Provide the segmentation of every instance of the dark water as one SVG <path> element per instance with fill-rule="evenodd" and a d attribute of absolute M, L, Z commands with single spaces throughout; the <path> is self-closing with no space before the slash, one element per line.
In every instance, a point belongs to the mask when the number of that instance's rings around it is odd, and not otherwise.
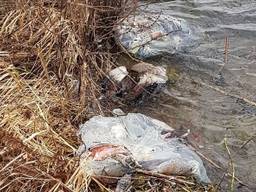
<path fill-rule="evenodd" d="M 177 129 L 183 131 L 190 128 L 191 133 L 189 138 L 205 156 L 211 159 L 217 164 L 225 168 L 230 168 L 229 164 L 230 160 L 225 144 L 225 140 L 230 151 L 235 171 L 235 175 L 245 183 L 249 187 L 242 187 L 236 181 L 234 186 L 235 191 L 256 191 L 256 139 L 252 139 L 248 144 L 241 148 L 242 145 L 252 136 L 256 133 L 256 14 L 256 0 L 177 0 L 175 1 L 162 1 L 151 6 L 155 10 L 164 10 L 176 17 L 184 18 L 190 24 L 196 26 L 201 34 L 200 46 L 191 50 L 185 54 L 178 54 L 174 56 L 165 56 L 150 60 L 154 63 L 168 66 L 171 82 L 169 86 L 169 91 L 174 96 L 169 96 L 165 94 L 153 102 L 136 110 L 143 113 L 162 120 Z M 212 181 L 221 186 L 221 191 L 229 191 L 231 183 L 231 178 L 226 176 L 222 182 L 224 172 L 217 169 L 205 160 L 208 170 L 208 174 Z M 225 38 L 229 44 L 228 48 L 225 55 Z"/>

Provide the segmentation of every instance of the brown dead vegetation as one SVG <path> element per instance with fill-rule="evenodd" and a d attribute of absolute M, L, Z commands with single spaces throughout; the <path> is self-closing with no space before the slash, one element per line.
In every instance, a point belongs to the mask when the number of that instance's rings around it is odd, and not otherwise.
<path fill-rule="evenodd" d="M 0 108 L 1 144 L 0 153 L 1 157 L 0 170 L 0 191 L 78 191 L 80 185 L 85 184 L 89 181 L 72 177 L 78 167 L 78 159 L 73 155 L 79 144 L 76 134 L 78 125 L 91 115 L 104 112 L 97 100 L 99 93 L 97 82 L 112 66 L 115 58 L 114 53 L 116 48 L 113 36 L 115 27 L 121 20 L 120 15 L 126 15 L 128 11 L 132 10 L 134 5 L 122 0 L 107 1 L 103 0 L 68 1 L 64 0 L 60 1 L 27 1 L 1 1 L 0 51 Z"/>

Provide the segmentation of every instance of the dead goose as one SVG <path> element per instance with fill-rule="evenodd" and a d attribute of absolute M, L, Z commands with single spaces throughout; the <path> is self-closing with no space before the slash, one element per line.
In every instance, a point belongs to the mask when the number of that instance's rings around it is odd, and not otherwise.
<path fill-rule="evenodd" d="M 116 68 L 109 72 L 108 78 L 105 79 L 102 84 L 102 93 L 108 98 L 112 100 L 119 99 L 125 102 L 130 101 L 143 100 L 145 96 L 158 93 L 162 90 L 166 83 L 168 79 L 166 73 L 166 69 L 160 66 L 155 66 L 151 64 L 143 62 L 133 65 L 129 71 L 127 69 L 124 65 Z"/>
<path fill-rule="evenodd" d="M 90 175 L 106 183 L 112 183 L 117 181 L 113 178 L 119 178 L 127 174 L 131 174 L 137 169 L 142 169 L 144 170 L 167 175 L 177 175 L 194 176 L 198 181 L 206 184 L 210 182 L 206 172 L 206 170 L 201 159 L 190 147 L 183 143 L 181 139 L 176 137 L 174 129 L 165 123 L 139 113 L 129 113 L 125 115 L 114 117 L 95 116 L 80 126 L 79 134 L 83 142 L 82 146 L 86 146 L 86 149 L 82 155 L 81 167 Z M 125 184 L 127 180 L 121 180 Z M 103 176 L 112 176 L 107 178 Z M 104 179 L 112 179 L 107 181 Z"/>
<path fill-rule="evenodd" d="M 189 47 L 193 47 L 197 44 L 196 37 L 191 26 L 189 26 L 185 20 L 176 18 L 171 16 L 166 13 L 161 13 L 145 12 L 141 11 L 129 17 L 119 26 L 118 30 L 118 40 L 123 47 L 129 52 L 133 54 L 138 58 L 143 59 L 154 56 L 160 55 L 164 53 L 174 54 L 174 53 L 187 51 Z"/>

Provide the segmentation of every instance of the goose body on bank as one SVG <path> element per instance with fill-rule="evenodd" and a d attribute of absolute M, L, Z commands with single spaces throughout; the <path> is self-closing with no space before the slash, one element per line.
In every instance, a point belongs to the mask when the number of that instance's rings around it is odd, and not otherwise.
<path fill-rule="evenodd" d="M 166 68 L 159 66 L 155 66 L 151 64 L 143 62 L 133 65 L 129 70 L 124 66 L 118 67 L 109 72 L 108 78 L 103 81 L 103 94 L 108 98 L 112 100 L 119 99 L 125 102 L 136 101 L 142 100 L 143 98 L 152 94 L 156 94 L 160 92 L 164 88 L 168 78 L 166 74 Z"/>

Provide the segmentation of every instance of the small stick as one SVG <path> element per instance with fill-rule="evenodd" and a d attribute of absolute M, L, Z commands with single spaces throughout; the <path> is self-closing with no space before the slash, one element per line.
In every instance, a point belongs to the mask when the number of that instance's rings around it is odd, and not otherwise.
<path fill-rule="evenodd" d="M 230 161 L 230 165 L 232 169 L 232 174 L 230 187 L 230 191 L 233 192 L 234 192 L 234 188 L 235 176 L 235 170 L 233 161 L 230 150 L 229 150 L 227 142 L 227 138 L 225 136 L 224 141 L 225 147 L 227 151 Z"/>
<path fill-rule="evenodd" d="M 225 64 L 229 63 L 228 62 L 228 54 L 229 44 L 229 40 L 227 36 L 225 38 L 224 50 L 225 52 L 224 51 L 225 55 L 225 59 L 223 60 L 225 60 Z M 223 65 L 222 69 L 224 67 Z"/>
<path fill-rule="evenodd" d="M 131 155 L 131 159 L 130 159 L 135 165 L 136 166 L 132 166 L 128 165 L 128 168 L 132 168 L 131 172 L 132 171 L 135 172 L 140 173 L 151 176 L 158 178 L 163 178 L 163 179 L 176 181 L 178 183 L 182 184 L 195 185 L 195 183 L 184 180 L 176 177 L 154 172 L 141 169 L 139 163 L 135 161 Z M 122 156 L 116 156 L 115 159 L 116 160 L 121 163 L 124 167 L 127 167 L 127 162 L 123 161 L 123 158 L 121 161 Z"/>
<path fill-rule="evenodd" d="M 24 153 L 23 153 L 19 155 L 12 160 L 1 169 L 0 172 L 2 172 L 8 167 L 16 161 L 21 158 L 26 154 Z"/>
<path fill-rule="evenodd" d="M 37 170 L 50 179 L 56 182 L 65 189 L 70 192 L 73 192 L 73 190 L 59 179 L 58 179 L 54 177 L 48 173 L 43 171 L 44 170 L 38 169 Z"/>
<path fill-rule="evenodd" d="M 240 149 L 242 149 L 251 141 L 256 137 L 256 134 L 255 134 L 251 136 L 250 137 L 250 138 L 243 143 L 240 147 Z"/>
<path fill-rule="evenodd" d="M 153 171 L 148 171 L 140 169 L 136 169 L 134 170 L 138 173 L 140 173 L 151 176 L 158 178 L 164 178 L 164 179 L 176 181 L 178 183 L 191 185 L 195 185 L 195 183 L 183 180 L 183 179 L 178 178 L 174 176 L 170 176 L 158 173 L 152 172 Z"/>
<path fill-rule="evenodd" d="M 224 173 L 221 179 L 216 188 L 216 190 L 219 190 L 222 183 L 223 182 L 226 175 L 225 173 Z"/>
<path fill-rule="evenodd" d="M 222 171 L 226 172 L 226 170 L 222 167 L 220 166 L 210 159 L 206 157 L 206 156 L 199 152 L 193 147 L 194 152 L 196 153 L 201 157 L 207 161 L 211 164 L 216 168 Z M 248 187 L 249 189 L 249 186 L 247 185 L 238 178 L 235 176 L 234 179 L 239 183 L 244 186 Z M 227 175 L 230 177 L 232 177 L 232 174 L 228 172 Z"/>
<path fill-rule="evenodd" d="M 225 37 L 224 44 L 224 64 L 222 65 L 218 71 L 218 75 L 222 75 L 221 74 L 224 68 L 228 63 L 228 55 L 229 51 L 228 53 L 229 45 L 229 39 L 226 35 Z"/>
<path fill-rule="evenodd" d="M 227 96 L 233 97 L 237 99 L 239 99 L 245 102 L 246 103 L 250 104 L 251 105 L 256 106 L 256 102 L 250 100 L 244 97 L 241 97 L 241 96 L 230 93 L 218 88 L 219 87 L 215 87 L 207 84 L 203 82 L 194 81 L 197 83 L 207 87 L 216 91 Z"/>

